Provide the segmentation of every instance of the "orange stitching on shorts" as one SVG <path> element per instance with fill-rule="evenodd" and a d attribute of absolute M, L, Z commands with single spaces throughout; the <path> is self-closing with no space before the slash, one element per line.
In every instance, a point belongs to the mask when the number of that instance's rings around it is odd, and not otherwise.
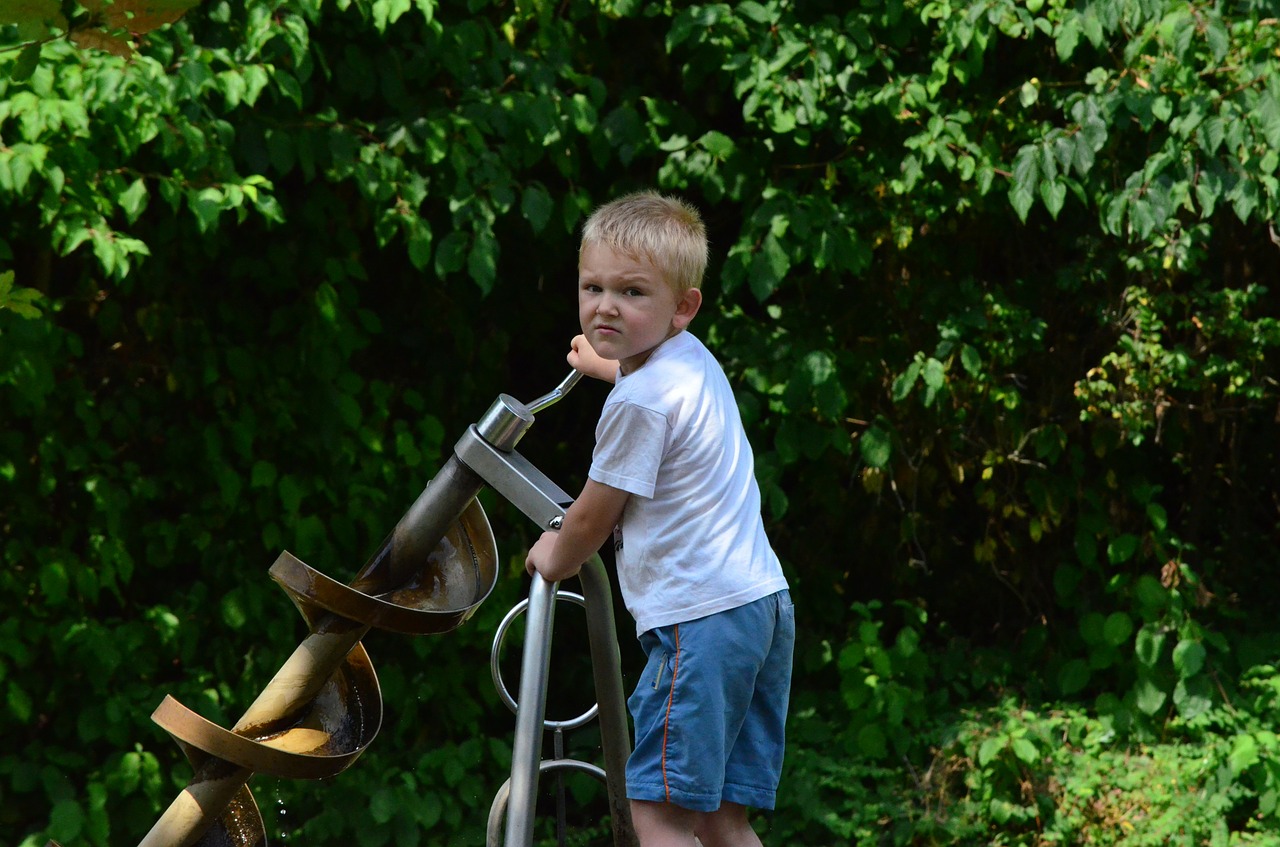
<path fill-rule="evenodd" d="M 667 802 L 671 802 L 671 794 L 667 776 L 667 750 L 671 709 L 674 698 L 676 681 L 678 670 L 680 653 L 679 634 L 679 627 L 677 623 L 674 627 L 675 649 L 671 678 L 671 686 L 664 723 L 664 738 L 662 752 L 662 771 L 664 787 Z"/>

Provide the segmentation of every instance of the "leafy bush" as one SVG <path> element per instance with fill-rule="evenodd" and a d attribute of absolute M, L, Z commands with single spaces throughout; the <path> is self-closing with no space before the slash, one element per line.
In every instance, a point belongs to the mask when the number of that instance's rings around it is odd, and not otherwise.
<path fill-rule="evenodd" d="M 263 572 L 282 547 L 336 576 L 353 572 L 439 466 L 454 439 L 500 392 L 535 397 L 562 376 L 578 225 L 595 202 L 645 185 L 683 194 L 705 210 L 715 253 L 696 329 L 725 361 L 754 443 L 771 536 L 784 557 L 803 619 L 797 681 L 796 807 L 811 818 L 774 817 L 780 832 L 853 838 L 983 840 L 1000 814 L 1012 840 L 1075 827 L 1101 840 L 1090 811 L 1057 803 L 1049 779 L 1086 778 L 1057 759 L 1045 721 L 990 702 L 1049 703 L 1098 742 L 1095 778 L 1115 778 L 1109 750 L 1148 751 L 1152 772 L 1196 783 L 1225 815 L 1228 838 L 1262 837 L 1276 780 L 1264 724 L 1226 728 L 1242 697 L 1260 697 L 1280 654 L 1263 638 L 1276 620 L 1277 431 L 1279 30 L 1268 1 L 1151 0 L 685 4 L 211 0 L 167 25 L 150 16 L 120 29 L 112 15 L 48 1 L 16 4 L 19 21 L 1 23 L 0 121 L 0 598 L 0 704 L 11 741 L 0 753 L 0 826 L 25 838 L 105 843 L 145 829 L 190 769 L 145 717 L 166 692 L 227 724 L 296 643 L 300 628 Z M 485 635 L 519 590 L 519 552 L 531 539 L 520 514 L 486 500 L 508 567 L 492 605 L 454 637 L 409 644 L 373 639 L 389 711 L 384 734 L 325 814 L 326 785 L 272 786 L 294 832 L 322 841 L 457 843 L 478 834 L 486 801 L 459 790 L 500 783 L 509 719 L 484 685 Z M 542 421 L 524 450 L 569 491 L 582 479 L 600 395 L 586 386 Z M 1241 766 L 1216 784 L 1164 749 L 1174 731 Z M 1186 796 L 1170 788 L 1150 809 L 1181 808 Z M 906 801 L 933 774 L 926 812 Z"/>

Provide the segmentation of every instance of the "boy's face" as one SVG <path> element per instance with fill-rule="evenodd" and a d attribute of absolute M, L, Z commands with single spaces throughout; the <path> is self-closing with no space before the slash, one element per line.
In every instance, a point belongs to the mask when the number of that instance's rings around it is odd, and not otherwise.
<path fill-rule="evenodd" d="M 701 292 L 694 288 L 678 297 L 657 268 L 644 259 L 634 259 L 603 245 L 593 244 L 584 248 L 580 256 L 578 298 L 581 329 L 596 353 L 605 358 L 619 361 L 622 373 L 627 375 L 642 365 L 657 346 L 686 327 L 696 313 L 701 302 Z"/>

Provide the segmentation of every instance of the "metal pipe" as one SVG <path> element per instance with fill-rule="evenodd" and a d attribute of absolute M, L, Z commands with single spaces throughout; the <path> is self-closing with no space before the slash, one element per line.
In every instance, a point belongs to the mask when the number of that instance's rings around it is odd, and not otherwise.
<path fill-rule="evenodd" d="M 522 655 L 521 674 L 512 757 L 512 771 L 504 841 L 505 847 L 530 847 L 533 843 L 533 822 L 538 785 L 541 740 L 544 721 L 557 583 L 551 583 L 534 573 L 526 615 L 526 632 Z"/>
<path fill-rule="evenodd" d="M 587 560 L 579 574 L 584 596 L 588 635 L 596 696 L 612 828 L 615 847 L 637 847 L 638 843 L 630 813 L 630 804 L 626 796 L 625 766 L 631 751 L 620 659 L 610 579 L 598 553 Z"/>

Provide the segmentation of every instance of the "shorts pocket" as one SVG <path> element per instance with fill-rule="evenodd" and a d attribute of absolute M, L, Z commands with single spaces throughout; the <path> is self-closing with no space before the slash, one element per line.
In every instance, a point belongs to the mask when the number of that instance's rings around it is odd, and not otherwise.
<path fill-rule="evenodd" d="M 653 690 L 659 690 L 661 684 L 667 669 L 668 661 L 668 653 L 662 653 L 658 662 L 652 685 Z"/>

